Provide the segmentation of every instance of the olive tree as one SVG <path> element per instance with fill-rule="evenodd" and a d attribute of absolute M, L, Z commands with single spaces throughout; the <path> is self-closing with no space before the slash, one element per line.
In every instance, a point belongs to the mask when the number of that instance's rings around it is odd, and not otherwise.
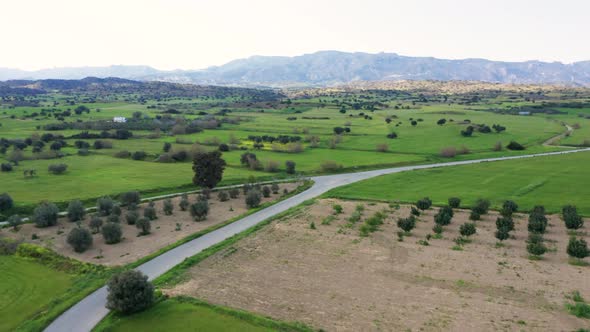
<path fill-rule="evenodd" d="M 101 232 L 103 237 L 106 244 L 115 244 L 120 242 L 122 237 L 122 230 L 120 224 L 116 223 L 107 223 L 103 226 L 102 227 Z"/>
<path fill-rule="evenodd" d="M 154 301 L 154 287 L 148 280 L 147 276 L 140 272 L 135 270 L 128 270 L 112 277 L 107 286 L 108 288 L 107 302 L 106 307 L 111 310 L 124 314 L 129 314 L 141 311 L 152 305 Z"/>
<path fill-rule="evenodd" d="M 67 237 L 67 242 L 76 252 L 80 253 L 86 251 L 92 245 L 93 239 L 91 234 L 88 230 L 84 228 L 76 227 L 71 230 Z"/>
<path fill-rule="evenodd" d="M 204 200 L 200 200 L 190 205 L 190 211 L 191 215 L 195 221 L 200 221 L 205 220 L 208 214 L 209 210 L 209 206 L 208 201 Z"/>
<path fill-rule="evenodd" d="M 37 227 L 42 228 L 56 225 L 57 223 L 59 210 L 55 204 L 47 202 L 43 202 L 38 206 L 35 209 L 33 213 L 33 219 Z"/>
<path fill-rule="evenodd" d="M 81 201 L 77 200 L 74 200 L 69 203 L 67 210 L 67 216 L 70 221 L 73 222 L 79 221 L 83 219 L 86 213 L 86 211 Z"/>

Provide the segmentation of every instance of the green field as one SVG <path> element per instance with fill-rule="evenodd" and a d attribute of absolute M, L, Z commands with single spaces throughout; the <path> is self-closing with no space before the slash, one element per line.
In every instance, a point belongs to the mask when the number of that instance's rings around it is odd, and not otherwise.
<path fill-rule="evenodd" d="M 324 174 L 323 163 L 331 161 L 340 166 L 339 172 L 345 172 L 442 161 L 451 159 L 459 160 L 553 151 L 561 148 L 543 146 L 544 141 L 566 131 L 562 123 L 579 124 L 580 128 L 559 143 L 579 145 L 589 137 L 590 120 L 584 117 L 590 108 L 557 108 L 561 113 L 540 113 L 529 116 L 512 115 L 502 111 L 517 106 L 535 105 L 525 100 L 523 93 L 492 94 L 472 103 L 462 94 L 449 96 L 449 102 L 443 102 L 437 93 L 427 97 L 431 99 L 424 102 L 422 93 L 384 93 L 360 91 L 336 94 L 328 93 L 320 97 L 264 102 L 253 102 L 237 96 L 219 99 L 178 97 L 141 99 L 139 94 L 107 94 L 90 103 L 86 101 L 94 95 L 73 95 L 54 93 L 37 97 L 27 97 L 24 101 L 37 102 L 38 106 L 13 106 L 10 101 L 0 103 L 0 139 L 20 141 L 47 133 L 63 136 L 67 145 L 61 149 L 62 158 L 41 160 L 30 146 L 23 149 L 24 159 L 10 172 L 0 172 L 1 192 L 6 192 L 14 198 L 17 209 L 7 212 L 28 214 L 38 202 L 48 200 L 64 204 L 71 199 L 81 199 L 90 205 L 97 197 L 135 190 L 152 195 L 192 188 L 191 180 L 193 175 L 190 160 L 167 163 L 155 161 L 163 152 L 163 143 L 171 143 L 173 152 L 196 149 L 215 150 L 219 143 L 233 143 L 233 149 L 222 154 L 227 163 L 222 184 L 243 183 L 252 176 L 260 180 L 289 177 L 285 172 L 285 160 L 295 161 L 297 172 L 306 175 Z M 134 112 L 141 112 L 141 118 L 156 122 L 167 117 L 181 122 L 214 118 L 220 121 L 220 126 L 189 134 L 174 134 L 172 130 L 158 132 L 149 130 L 132 130 L 134 136 L 129 139 L 111 139 L 113 149 L 89 149 L 89 156 L 80 156 L 74 142 L 80 140 L 93 144 L 96 139 L 78 139 L 70 137 L 86 129 L 45 130 L 42 126 L 68 123 L 107 122 L 118 116 L 133 117 Z M 304 151 L 294 153 L 278 152 L 270 142 L 255 150 L 249 135 L 300 136 Z M 255 153 L 262 166 L 272 163 L 280 165 L 278 171 L 252 170 L 240 164 L 240 156 L 246 151 Z M 507 131 L 486 133 L 476 132 L 470 137 L 464 137 L 459 133 L 470 124 L 504 125 Z M 525 151 L 493 150 L 496 144 L 507 145 L 512 139 L 526 146 Z M 143 160 L 114 157 L 120 151 L 144 151 L 148 156 Z M 61 119 L 45 114 L 31 115 L 50 108 L 63 112 L 71 109 L 71 115 Z M 48 165 L 66 163 L 69 169 L 61 176 L 48 173 Z M 468 152 L 451 158 L 440 157 L 441 150 L 451 147 Z M 334 137 L 334 127 L 346 127 L 351 131 L 340 136 L 339 143 L 334 146 L 329 143 Z M 546 95 L 548 99 L 562 100 L 573 97 L 562 92 Z M 0 155 L 0 163 L 7 163 L 14 148 L 10 145 L 6 152 Z M 36 177 L 26 178 L 22 172 L 27 169 L 36 169 Z M 77 115 L 73 110 L 82 105 L 91 110 Z M 312 136 L 319 141 L 313 147 L 309 140 Z M 394 140 L 385 136 L 392 132 L 398 135 Z M 448 120 L 443 126 L 436 123 L 439 119 Z M 86 130 L 92 134 L 100 134 L 100 130 Z M 378 145 L 385 146 L 386 151 L 378 151 Z M 42 149 L 48 152 L 51 141 Z M 175 114 L 165 113 L 174 108 Z M 498 109 L 503 112 L 493 112 L 489 109 Z"/>
<path fill-rule="evenodd" d="M 185 298 L 172 298 L 160 302 L 144 312 L 125 317 L 111 315 L 99 324 L 94 331 L 112 332 L 121 331 L 180 331 L 234 331 L 238 332 L 281 331 L 307 331 L 307 329 L 297 325 L 279 322 L 273 320 L 248 313 L 209 305 L 193 299 Z"/>
<path fill-rule="evenodd" d="M 52 299 L 64 293 L 72 284 L 72 276 L 66 273 L 57 271 L 42 265 L 38 263 L 14 256 L 4 256 L 0 255 L 0 269 L 2 272 L 0 286 L 0 310 L 2 318 L 0 321 L 0 331 L 12 331 L 25 320 L 38 313 L 39 309 L 49 304 Z"/>
<path fill-rule="evenodd" d="M 494 207 L 498 208 L 504 200 L 513 200 L 519 204 L 521 210 L 528 210 L 537 205 L 544 205 L 549 212 L 559 212 L 562 206 L 568 204 L 576 205 L 582 214 L 590 217 L 590 206 L 587 200 L 590 195 L 590 188 L 588 184 L 588 165 L 590 161 L 590 151 L 560 156 L 551 156 L 528 159 L 494 162 L 434 169 L 421 170 L 385 175 L 332 190 L 325 195 L 348 199 L 365 199 L 389 201 L 412 202 L 426 196 L 430 197 L 435 205 L 446 205 L 449 197 L 460 197 L 462 207 L 469 207 L 478 198 L 490 199 Z"/>

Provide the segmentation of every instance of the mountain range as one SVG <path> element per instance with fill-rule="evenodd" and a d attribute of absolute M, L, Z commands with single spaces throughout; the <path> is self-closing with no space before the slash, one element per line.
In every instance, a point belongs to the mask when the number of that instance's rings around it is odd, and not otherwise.
<path fill-rule="evenodd" d="M 560 84 L 576 86 L 590 86 L 590 60 L 566 64 L 555 62 L 527 61 L 523 62 L 507 62 L 478 59 L 449 60 L 430 57 L 419 57 L 403 56 L 393 53 L 381 53 L 375 54 L 355 52 L 321 51 L 315 53 L 292 57 L 282 56 L 255 56 L 200 70 L 185 70 L 163 71 L 147 66 L 72 67 L 25 71 L 7 68 L 0 68 L 0 80 L 26 79 L 30 80 L 47 79 L 80 79 L 86 77 L 115 77 L 145 81 L 162 81 L 180 83 L 258 87 L 321 86 L 329 86 L 352 83 L 358 81 L 427 80 L 438 80 L 442 81 L 459 80 L 524 84 Z"/>

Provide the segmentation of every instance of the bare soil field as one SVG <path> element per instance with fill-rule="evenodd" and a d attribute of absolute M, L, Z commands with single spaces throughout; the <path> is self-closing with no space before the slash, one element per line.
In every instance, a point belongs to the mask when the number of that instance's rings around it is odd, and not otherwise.
<path fill-rule="evenodd" d="M 209 213 L 206 220 L 195 222 L 188 211 L 181 211 L 179 205 L 180 197 L 171 198 L 174 205 L 173 215 L 168 216 L 163 213 L 163 200 L 154 201 L 158 219 L 151 222 L 151 233 L 144 236 L 138 236 L 138 230 L 135 225 L 128 225 L 125 220 L 126 209 L 122 207 L 121 222 L 124 237 L 120 243 L 110 245 L 105 243 L 101 233 L 93 234 L 93 246 L 82 253 L 76 253 L 66 241 L 67 236 L 72 228 L 77 227 L 76 223 L 69 222 L 66 218 L 60 218 L 56 226 L 45 228 L 38 228 L 33 224 L 24 224 L 17 233 L 7 229 L 0 231 L 5 235 L 47 247 L 63 255 L 83 261 L 110 266 L 127 264 L 135 261 L 168 245 L 172 244 L 188 236 L 246 213 L 248 209 L 245 203 L 243 194 L 240 190 L 240 196 L 225 202 L 220 202 L 217 198 L 217 192 L 213 192 L 209 201 Z M 273 194 L 268 198 L 262 198 L 261 204 L 279 199 L 286 188 L 290 192 L 299 186 L 295 183 L 279 184 L 280 190 L 279 194 Z M 87 215 L 82 224 L 87 228 L 91 215 Z M 196 202 L 197 194 L 187 196 L 190 202 Z M 139 205 L 138 211 L 141 215 L 146 203 Z M 36 234 L 39 239 L 32 240 L 32 234 Z"/>
<path fill-rule="evenodd" d="M 565 296 L 578 289 L 583 297 L 590 298 L 590 267 L 570 266 L 566 252 L 568 236 L 562 220 L 557 216 L 548 216 L 551 222 L 545 237 L 550 250 L 542 260 L 530 260 L 526 251 L 527 219 L 525 215 L 515 215 L 516 229 L 502 247 L 497 247 L 494 235 L 497 212 L 491 212 L 477 222 L 477 232 L 462 250 L 452 250 L 460 225 L 468 221 L 468 211 L 456 211 L 451 225 L 445 227 L 442 239 L 430 239 L 428 247 L 417 242 L 432 233 L 434 208 L 420 216 L 415 230 L 400 243 L 397 239 L 397 218 L 410 216 L 410 206 L 402 206 L 397 210 L 385 204 L 364 203 L 363 219 L 385 209 L 389 215 L 380 230 L 365 237 L 359 237 L 359 222 L 349 227 L 347 219 L 359 203 L 324 199 L 285 218 L 274 222 L 246 238 L 206 259 L 188 271 L 185 281 L 163 291 L 170 295 L 190 295 L 213 303 L 242 309 L 284 320 L 297 321 L 329 331 L 569 331 L 590 326 L 590 321 L 571 316 L 564 308 Z M 341 204 L 345 210 L 329 224 L 321 223 L 332 214 L 333 203 Z M 316 229 L 309 226 L 313 221 Z"/>

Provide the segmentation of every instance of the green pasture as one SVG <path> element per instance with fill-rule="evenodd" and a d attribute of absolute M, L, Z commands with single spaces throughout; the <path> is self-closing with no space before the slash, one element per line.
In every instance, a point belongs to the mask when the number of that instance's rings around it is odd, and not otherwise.
<path fill-rule="evenodd" d="M 63 294 L 72 284 L 72 276 L 64 272 L 60 272 L 35 262 L 14 256 L 4 256 L 0 255 L 0 270 L 2 273 L 0 284 L 0 310 L 2 318 L 0 321 L 0 331 L 13 331 L 20 323 L 34 315 L 43 307 L 49 304 L 53 298 Z"/>
<path fill-rule="evenodd" d="M 519 204 L 521 210 L 529 210 L 536 205 L 544 205 L 549 212 L 559 212 L 562 206 L 569 204 L 576 205 L 582 214 L 590 216 L 590 206 L 586 200 L 590 195 L 590 186 L 588 186 L 588 165 L 590 161 L 590 151 L 573 154 L 494 162 L 412 171 L 381 176 L 332 190 L 326 196 L 350 199 L 364 199 L 388 201 L 413 202 L 425 196 L 430 197 L 435 205 L 446 205 L 448 197 L 458 197 L 462 199 L 461 206 L 469 207 L 479 198 L 486 198 L 491 200 L 493 206 L 497 208 L 506 200 L 513 200 Z"/>

